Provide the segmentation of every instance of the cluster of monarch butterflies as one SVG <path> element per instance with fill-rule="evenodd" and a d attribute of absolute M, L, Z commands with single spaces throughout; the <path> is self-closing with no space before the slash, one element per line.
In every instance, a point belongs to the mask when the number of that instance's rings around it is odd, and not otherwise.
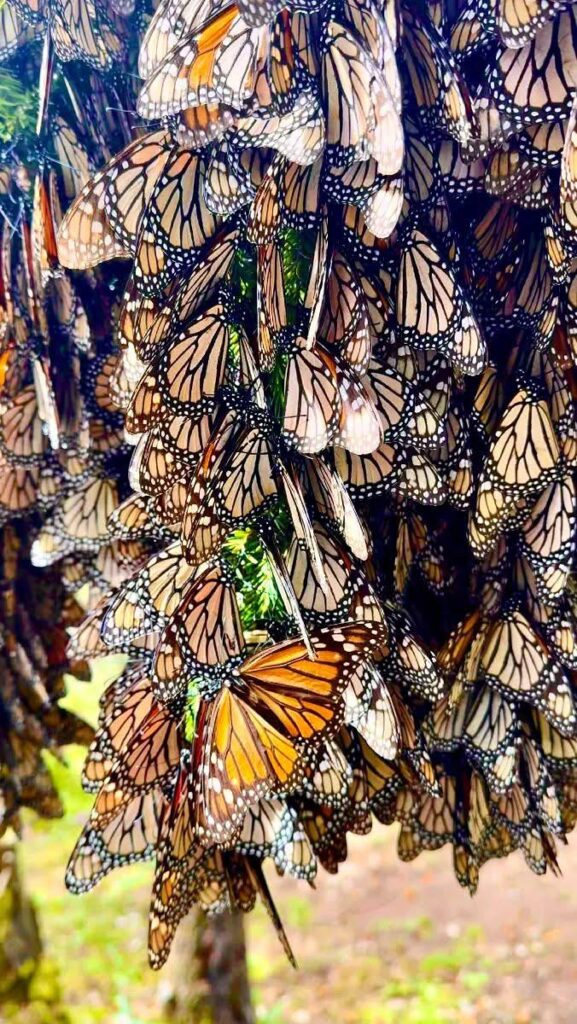
<path fill-rule="evenodd" d="M 66 4 L 47 3 L 7 5 L 0 12 L 0 54 L 7 62 L 6 70 L 21 86 L 41 84 L 36 134 L 9 139 L 0 152 L 0 576 L 0 836 L 8 827 L 21 831 L 20 808 L 27 807 L 48 818 L 62 814 L 62 807 L 43 756 L 45 750 L 60 757 L 60 748 L 71 743 L 90 744 L 94 730 L 58 705 L 65 693 L 64 674 L 90 679 L 88 662 L 67 653 L 68 631 L 82 621 L 85 611 L 76 594 L 88 583 L 99 594 L 107 586 L 118 586 L 150 552 L 149 546 L 113 542 L 105 518 L 127 492 L 128 445 L 124 441 L 123 418 L 109 390 L 117 365 L 111 327 L 116 288 L 112 277 L 67 274 L 59 265 L 55 231 L 63 209 L 75 198 L 93 169 L 129 138 L 127 121 L 110 112 L 121 105 L 115 82 L 101 82 L 95 68 L 109 65 L 110 44 L 99 42 L 104 61 L 89 60 L 89 36 L 96 12 L 87 19 L 83 4 L 77 5 L 78 18 L 72 17 Z M 55 54 L 63 61 L 81 57 L 92 66 L 62 65 L 60 81 L 56 82 Z M 64 25 L 77 45 L 66 50 Z M 84 108 L 90 115 L 86 123 L 79 113 Z M 78 83 L 91 94 L 79 95 Z"/>
<path fill-rule="evenodd" d="M 128 267 L 113 343 L 96 335 L 95 405 L 85 403 L 87 427 L 108 413 L 80 473 L 56 498 L 31 548 L 35 565 L 90 572 L 94 605 L 70 641 L 69 656 L 80 660 L 115 651 L 127 657 L 125 672 L 107 689 L 82 778 L 96 802 L 67 868 L 70 889 L 86 892 L 116 866 L 155 858 L 149 942 L 151 965 L 163 965 L 180 918 L 196 903 L 210 913 L 232 906 L 248 911 L 260 894 L 291 957 L 265 878 L 262 862 L 311 883 L 319 865 L 334 872 L 347 855 L 347 832 L 366 833 L 374 820 L 398 824 L 401 859 L 451 843 L 457 880 L 474 892 L 483 862 L 519 849 L 537 874 L 557 867 L 556 848 L 577 819 L 577 740 L 574 560 L 576 503 L 577 207 L 577 5 L 560 0 L 260 0 L 162 0 L 148 22 L 140 50 L 137 116 L 149 122 L 86 183 L 59 224 L 55 262 L 45 241 L 46 280 L 100 282 Z M 278 597 L 266 613 L 251 615 L 254 560 Z M 125 414 L 112 472 L 108 437 L 116 411 Z M 120 466 L 126 439 L 132 446 L 126 496 Z"/>
<path fill-rule="evenodd" d="M 89 744 L 94 731 L 74 715 L 59 706 L 58 701 L 65 694 L 64 674 L 71 671 L 79 678 L 90 678 L 88 665 L 80 661 L 71 661 L 66 652 L 68 637 L 66 627 L 77 624 L 83 612 L 66 593 L 58 569 L 45 573 L 33 569 L 30 564 L 31 529 L 20 523 L 11 523 L 0 530 L 0 563 L 2 575 L 0 604 L 0 836 L 9 828 L 21 833 L 21 808 L 32 808 L 36 813 L 48 818 L 61 816 L 63 809 L 42 755 L 45 749 L 57 755 L 62 747 L 71 743 Z"/>

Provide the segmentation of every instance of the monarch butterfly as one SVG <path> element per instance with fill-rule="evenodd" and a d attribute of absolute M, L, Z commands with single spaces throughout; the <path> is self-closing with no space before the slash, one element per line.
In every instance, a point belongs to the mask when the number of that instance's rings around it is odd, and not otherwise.
<path fill-rule="evenodd" d="M 0 417 L 0 449 L 7 460 L 21 466 L 40 464 L 48 447 L 39 412 L 35 385 L 30 385 L 13 397 L 9 406 Z"/>
<path fill-rule="evenodd" d="M 472 523 L 475 533 L 469 535 L 475 551 L 484 553 L 497 532 L 508 521 L 512 523 L 525 506 L 526 500 L 548 484 L 555 475 L 559 456 L 559 448 L 547 406 L 534 385 L 527 382 L 516 394 L 506 408 L 493 437 L 478 484 L 475 510 Z"/>
<path fill-rule="evenodd" d="M 397 96 L 398 80 L 394 55 L 390 54 L 388 74 L 372 60 L 369 54 L 342 25 L 335 21 L 329 21 L 326 28 L 322 68 L 322 89 L 325 106 L 327 155 L 332 162 L 338 164 L 363 157 L 366 152 L 375 158 L 379 174 L 397 174 L 401 169 L 404 151 L 404 141 Z M 349 97 L 350 102 L 345 111 L 343 96 Z"/>
<path fill-rule="evenodd" d="M 409 622 L 396 611 L 387 610 L 387 620 L 390 630 L 389 652 L 382 665 L 383 677 L 395 683 L 401 680 L 408 690 L 417 693 L 420 698 L 431 701 L 438 700 L 443 690 L 443 683 L 434 660 L 416 636 Z"/>
<path fill-rule="evenodd" d="M 105 701 L 99 719 L 99 726 L 95 737 L 91 744 L 83 767 L 82 778 L 83 787 L 87 792 L 97 791 L 105 781 L 115 760 L 139 729 L 153 706 L 153 696 L 151 688 L 148 667 L 145 663 L 137 661 L 127 668 L 103 696 Z"/>
<path fill-rule="evenodd" d="M 399 518 L 396 542 L 394 578 L 396 590 L 402 594 L 406 587 L 411 570 L 417 557 L 426 547 L 428 536 L 428 529 L 423 519 L 418 513 L 403 509 Z"/>
<path fill-rule="evenodd" d="M 155 854 L 160 814 L 165 801 L 159 788 L 132 798 L 118 814 L 101 827 L 87 823 L 70 858 L 65 877 L 67 889 L 75 894 L 89 891 L 111 871 L 122 866 L 152 859 Z"/>
<path fill-rule="evenodd" d="M 228 225 L 212 238 L 207 241 L 202 257 L 192 271 L 184 275 L 184 280 L 176 279 L 172 286 L 173 292 L 167 298 L 167 305 L 155 310 L 152 322 L 148 326 L 138 350 L 141 359 L 151 359 L 160 345 L 174 332 L 184 328 L 193 317 L 216 298 L 216 294 L 229 271 L 236 249 L 236 245 L 239 235 L 239 228 L 234 223 Z"/>
<path fill-rule="evenodd" d="M 197 824 L 200 837 L 223 842 L 238 830 L 246 808 L 257 799 L 280 790 L 295 788 L 303 769 L 299 746 L 300 740 L 315 745 L 338 728 L 342 715 L 341 694 L 350 676 L 362 660 L 376 651 L 383 640 L 382 630 L 375 626 L 349 623 L 320 630 L 310 635 L 317 659 L 311 659 L 302 641 L 287 641 L 252 656 L 237 669 L 244 688 L 235 682 L 219 691 L 215 699 L 201 704 L 194 748 L 193 769 L 197 790 Z"/>
<path fill-rule="evenodd" d="M 69 657 L 73 660 L 98 657 L 110 653 L 100 636 L 100 628 L 103 614 L 103 610 L 110 595 L 105 595 L 85 616 L 82 622 L 72 630 L 67 650 Z"/>
<path fill-rule="evenodd" d="M 491 95 L 498 109 L 519 127 L 555 120 L 569 115 L 575 83 L 574 35 L 575 31 L 575 10 L 570 7 L 555 18 L 540 27 L 532 38 L 518 49 L 499 48 L 487 79 Z"/>
<path fill-rule="evenodd" d="M 50 31 L 56 52 L 61 61 L 81 60 L 100 70 L 112 67 L 113 63 L 120 58 L 122 51 L 122 44 L 112 25 L 101 11 L 81 0 L 65 0 L 61 3 L 54 0 L 44 0 L 40 4 L 34 0 L 14 0 L 14 6 L 18 15 L 26 22 L 32 25 L 45 23 Z"/>
<path fill-rule="evenodd" d="M 308 511 L 303 490 L 298 475 L 292 468 L 288 469 L 279 463 L 278 471 L 282 484 L 282 490 L 288 509 L 297 544 L 308 553 L 311 569 L 322 590 L 326 591 L 328 587 L 323 561 L 313 526 Z M 291 583 L 289 591 L 293 591 Z"/>
<path fill-rule="evenodd" d="M 574 637 L 575 621 L 575 614 L 573 609 L 562 603 L 541 616 L 539 626 L 551 650 L 560 664 L 566 668 L 574 670 L 577 663 L 577 650 Z M 543 611 L 543 606 L 538 610 Z"/>
<path fill-rule="evenodd" d="M 549 654 L 544 643 L 517 608 L 504 613 L 488 632 L 480 661 L 480 672 L 485 681 L 500 688 L 509 697 L 515 697 L 536 704 L 551 721 L 557 730 L 570 736 L 575 730 L 575 711 L 568 679 Z"/>
<path fill-rule="evenodd" d="M 327 741 L 316 756 L 312 756 L 303 783 L 303 791 L 314 800 L 322 800 L 323 804 L 337 808 L 344 806 L 349 802 L 349 792 L 353 776 L 353 770 L 344 753 L 336 741 Z"/>
<path fill-rule="evenodd" d="M 543 753 L 545 763 L 549 769 L 571 768 L 576 762 L 577 756 L 577 743 L 575 738 L 565 737 L 555 728 L 541 712 L 534 710 L 531 717 L 532 736 L 534 735 Z"/>
<path fill-rule="evenodd" d="M 503 41 L 508 47 L 518 48 L 531 39 L 536 33 L 541 28 L 566 6 L 565 0 L 553 0 L 553 2 L 540 2 L 534 5 L 524 2 L 515 5 L 509 0 L 500 0 L 496 7 L 497 27 Z"/>
<path fill-rule="evenodd" d="M 354 270 L 346 258 L 337 250 L 333 250 L 327 257 L 328 271 L 319 286 L 316 304 L 318 308 L 313 307 L 311 314 L 312 321 L 318 322 L 317 331 L 326 344 L 338 346 L 344 354 L 346 361 L 361 373 L 366 369 L 370 352 L 370 344 L 368 314 L 364 293 L 357 281 Z"/>
<path fill-rule="evenodd" d="M 405 441 L 418 448 L 431 449 L 442 429 L 441 424 L 433 409 L 425 399 L 418 400 L 415 388 L 411 380 L 406 377 L 392 365 L 382 365 L 374 358 L 369 365 L 365 380 L 367 388 L 378 412 L 385 441 Z"/>
<path fill-rule="evenodd" d="M 287 200 L 294 201 L 291 220 L 295 224 L 299 218 L 312 223 L 316 221 L 318 208 L 319 174 L 317 165 L 301 168 L 295 164 L 290 164 L 282 154 L 277 154 L 270 164 L 259 185 L 251 205 L 247 233 L 248 240 L 257 245 L 266 246 L 275 241 L 279 234 L 284 218 L 288 219 L 289 206 Z"/>
<path fill-rule="evenodd" d="M 405 9 L 403 13 L 403 26 L 405 33 L 405 43 L 403 54 L 415 100 L 424 121 L 433 127 L 440 126 L 462 144 L 467 144 L 472 134 L 472 103 L 466 84 L 457 66 L 454 56 L 438 31 L 432 24 L 428 24 L 412 9 Z"/>
<path fill-rule="evenodd" d="M 116 330 L 116 339 L 123 352 L 134 350 L 136 358 L 141 358 L 146 352 L 144 341 L 149 332 L 162 316 L 164 295 L 151 297 L 143 296 L 137 285 L 134 275 L 130 275 L 122 299 Z"/>
<path fill-rule="evenodd" d="M 372 454 L 361 456 L 351 454 L 340 448 L 335 448 L 335 463 L 338 473 L 352 494 L 361 497 L 371 497 L 387 492 L 403 497 L 409 497 L 424 504 L 438 505 L 444 501 L 446 494 L 445 485 L 433 464 L 423 455 L 411 449 L 401 449 L 384 442 Z"/>
<path fill-rule="evenodd" d="M 317 862 L 310 842 L 299 820 L 292 836 L 275 855 L 275 862 L 279 871 L 287 875 L 310 882 L 314 881 L 317 871 Z"/>
<path fill-rule="evenodd" d="M 109 543 L 101 546 L 94 560 L 95 578 L 100 581 L 101 586 L 117 587 L 123 584 L 135 570 L 145 563 L 150 553 L 150 545 L 144 541 L 112 541 Z"/>
<path fill-rule="evenodd" d="M 325 869 L 330 873 L 335 874 L 338 870 L 338 865 L 346 860 L 347 850 L 346 829 L 343 827 L 346 821 L 346 816 L 341 809 L 302 800 L 299 807 L 299 816 L 305 833 L 315 856 Z"/>
<path fill-rule="evenodd" d="M 492 436 L 497 426 L 504 403 L 503 387 L 500 382 L 495 364 L 489 363 L 481 374 L 474 397 L 471 412 L 471 424 L 481 435 L 486 441 Z"/>
<path fill-rule="evenodd" d="M 196 902 L 213 910 L 225 909 L 227 891 L 226 876 L 218 877 L 213 867 L 214 855 L 212 850 L 205 850 L 197 844 L 186 857 L 189 846 L 183 843 L 179 836 L 186 835 L 186 814 L 189 803 L 185 783 L 176 787 L 169 813 L 164 815 L 160 834 L 159 853 L 153 886 L 149 920 L 148 952 L 150 965 L 154 969 L 160 969 L 168 957 L 176 929 L 180 921 Z M 171 845 L 175 852 L 171 854 Z M 181 774 L 186 777 L 182 768 Z"/>
<path fill-rule="evenodd" d="M 35 278 L 43 284 L 55 276 L 58 263 L 58 255 L 55 231 L 57 223 L 61 216 L 56 189 L 56 178 L 54 172 L 50 171 L 46 175 L 38 174 L 35 179 L 31 228 L 33 257 L 35 265 Z"/>
<path fill-rule="evenodd" d="M 296 812 L 284 800 L 275 799 L 267 801 L 260 801 L 258 805 L 248 810 L 238 840 L 238 847 L 241 853 L 261 859 L 270 855 L 273 859 L 286 858 L 285 848 L 294 837 L 298 821 Z"/>
<path fill-rule="evenodd" d="M 170 156 L 169 133 L 161 129 L 131 143 L 84 187 L 67 213 L 59 228 L 58 237 L 58 250 L 61 264 L 72 269 L 88 269 L 107 259 L 128 258 L 134 253 L 142 225 L 148 199 L 153 188 Z"/>
<path fill-rule="evenodd" d="M 132 397 L 126 419 L 127 429 L 133 433 L 141 433 L 160 419 L 169 418 L 171 413 L 195 417 L 212 410 L 216 393 L 223 382 L 230 339 L 230 330 L 223 305 L 217 304 L 207 308 L 202 316 L 173 338 L 147 368 Z"/>
<path fill-rule="evenodd" d="M 387 684 L 375 666 L 369 666 L 369 674 L 372 678 L 372 686 L 369 682 L 370 692 L 366 708 L 362 703 L 347 712 L 347 724 L 353 726 L 366 745 L 380 758 L 391 761 L 396 758 L 401 742 L 401 725 L 394 700 Z"/>
<path fill-rule="evenodd" d="M 182 150 L 171 142 L 170 134 L 162 129 L 134 141 L 83 189 L 60 225 L 58 243 L 61 263 L 73 269 L 86 269 L 108 259 L 136 256 L 135 274 L 141 291 L 152 297 L 176 276 L 184 263 L 191 264 L 196 253 L 216 232 L 219 222 L 206 206 L 202 189 L 205 172 L 204 159 L 196 153 Z"/>
<path fill-rule="evenodd" d="M 475 219 L 469 237 L 469 255 L 473 265 L 483 273 L 504 262 L 518 241 L 519 215 L 517 208 L 513 205 L 500 202 L 492 202 L 480 218 Z"/>
<path fill-rule="evenodd" d="M 455 825 L 454 821 L 456 794 L 455 778 L 446 774 L 440 782 L 441 792 L 437 795 L 425 796 L 417 805 L 407 824 L 402 824 L 398 841 L 398 854 L 400 859 L 406 861 L 414 859 L 422 848 L 429 849 L 437 849 L 449 842 L 453 841 Z"/>
<path fill-rule="evenodd" d="M 105 825 L 137 794 L 142 795 L 160 785 L 168 787 L 176 777 L 182 743 L 178 722 L 175 718 L 174 713 L 153 702 L 144 719 L 114 760 L 111 768 L 98 793 L 89 819 L 97 828 Z"/>
<path fill-rule="evenodd" d="M 129 540 L 136 539 L 148 535 L 162 537 L 166 536 L 165 529 L 160 522 L 155 519 L 150 498 L 140 494 L 132 494 L 115 508 L 110 515 L 108 522 L 110 532 L 119 539 Z"/>
<path fill-rule="evenodd" d="M 438 161 L 439 173 L 448 196 L 464 197 L 481 189 L 485 175 L 485 163 L 479 158 L 473 162 L 467 162 L 463 160 L 459 146 L 453 140 L 442 140 L 438 148 Z"/>
<path fill-rule="evenodd" d="M 53 118 L 51 130 L 52 142 L 58 163 L 59 173 L 59 179 L 62 184 L 64 195 L 67 200 L 73 200 L 85 185 L 90 177 L 92 170 L 90 159 L 86 150 L 79 139 L 74 128 L 64 120 L 65 119 L 58 115 Z"/>
<path fill-rule="evenodd" d="M 286 441 L 306 454 L 322 451 L 337 433 L 339 411 L 338 386 L 335 363 L 326 351 L 318 346 L 311 350 L 307 349 L 302 338 L 288 360 L 285 382 L 286 401 L 283 430 Z"/>
<path fill-rule="evenodd" d="M 305 89 L 297 97 L 290 110 L 284 113 L 250 114 L 238 118 L 235 125 L 237 140 L 245 147 L 266 148 L 277 151 L 280 155 L 299 167 L 306 167 L 315 163 L 322 155 L 325 142 L 325 125 L 318 97 L 314 91 Z M 290 180 L 285 186 L 285 191 L 290 191 Z"/>
<path fill-rule="evenodd" d="M 238 4 L 230 4 L 214 12 L 210 20 L 172 47 L 160 65 L 153 69 L 147 82 L 140 94 L 137 108 L 140 115 L 149 119 L 161 118 L 188 108 L 218 101 L 240 110 L 251 97 L 255 88 L 258 66 L 266 39 L 265 26 L 252 27 L 243 20 Z"/>
<path fill-rule="evenodd" d="M 38 566 L 50 565 L 64 553 L 66 548 L 74 547 L 80 550 L 92 550 L 108 538 L 107 523 L 108 517 L 118 503 L 117 485 L 114 479 L 93 477 L 63 500 L 59 509 L 47 520 L 33 544 L 31 555 L 34 564 Z"/>
<path fill-rule="evenodd" d="M 343 361 L 342 367 L 337 367 L 341 408 L 339 420 L 339 428 L 333 440 L 335 446 L 342 447 L 357 455 L 363 455 L 375 451 L 382 440 L 384 432 L 379 411 L 367 387 Z"/>
<path fill-rule="evenodd" d="M 408 245 L 404 248 L 399 269 L 396 304 L 396 316 L 400 339 L 410 344 L 426 348 L 437 348 L 445 352 L 462 372 L 475 375 L 481 372 L 486 360 L 486 345 L 472 312 L 468 307 L 450 268 L 431 241 L 422 232 L 414 230 L 411 234 Z"/>
<path fill-rule="evenodd" d="M 193 564 L 200 564 L 213 554 L 228 532 L 251 521 L 258 512 L 265 510 L 279 495 L 274 471 L 275 458 L 268 435 L 257 426 L 249 426 L 241 429 L 233 417 L 217 428 L 205 449 L 187 499 L 182 526 L 182 535 L 186 558 Z"/>
<path fill-rule="evenodd" d="M 495 151 L 489 162 L 484 178 L 484 184 L 486 191 L 490 194 L 514 201 L 522 201 L 528 190 L 542 175 L 541 169 L 533 165 L 529 159 L 521 154 L 519 149 L 508 143 L 501 148 Z"/>
<path fill-rule="evenodd" d="M 576 122 L 577 115 L 574 103 L 571 112 L 566 128 L 565 139 L 562 152 L 560 187 L 560 208 L 562 221 L 567 230 L 572 231 L 576 223 L 576 212 L 577 188 L 576 145 L 577 141 Z"/>
<path fill-rule="evenodd" d="M 307 454 L 321 451 L 331 442 L 360 454 L 374 450 L 378 446 L 382 432 L 377 410 L 363 384 L 344 363 L 337 363 L 326 349 L 317 344 L 313 350 L 307 348 L 305 338 L 297 339 L 287 366 L 285 384 L 286 400 L 284 418 L 284 436 L 290 445 Z"/>
<path fill-rule="evenodd" d="M 297 537 L 294 537 L 286 556 L 287 569 L 296 596 L 306 618 L 313 622 L 325 623 L 330 618 L 336 621 L 349 611 L 353 593 L 355 574 L 352 562 L 347 552 L 325 529 L 319 522 L 312 522 L 315 541 L 315 546 L 321 561 L 323 586 L 319 582 L 318 569 L 312 567 L 310 554 L 299 542 Z"/>
<path fill-rule="evenodd" d="M 339 533 L 353 554 L 362 562 L 366 561 L 369 555 L 369 541 L 361 520 L 343 482 L 338 474 L 329 468 L 327 464 L 318 457 L 312 457 L 305 462 L 305 477 L 311 491 L 319 517 L 324 520 Z"/>
<path fill-rule="evenodd" d="M 519 542 L 520 551 L 528 559 L 538 579 L 538 585 L 545 598 L 550 600 L 559 596 L 566 588 L 567 578 L 574 550 L 575 524 L 575 488 L 571 476 L 564 476 L 560 481 L 550 484 L 540 495 L 521 528 Z"/>
<path fill-rule="evenodd" d="M 152 556 L 144 567 L 119 589 L 109 605 L 102 624 L 102 638 L 112 647 L 120 640 L 129 641 L 158 628 L 171 618 L 194 578 L 194 569 L 184 560 L 180 541 L 174 541 L 168 547 Z"/>
<path fill-rule="evenodd" d="M 482 45 L 487 43 L 496 32 L 495 12 L 491 3 L 484 3 L 480 6 L 471 0 L 465 0 L 457 17 L 450 28 L 449 41 L 451 50 L 458 59 L 462 59 L 476 52 Z"/>
<path fill-rule="evenodd" d="M 547 256 L 546 246 L 543 239 L 536 239 L 535 244 L 528 247 L 515 266 L 508 290 L 504 296 L 503 309 L 505 316 L 515 317 L 521 325 L 530 329 L 539 345 L 543 348 L 551 336 L 555 326 L 558 301 L 558 296 L 553 286 L 553 279 Z"/>
<path fill-rule="evenodd" d="M 463 739 L 472 761 L 477 764 L 492 790 L 498 793 L 505 792 L 516 778 L 520 735 L 518 718 L 511 704 L 495 690 L 489 687 L 482 687 L 468 697 L 463 728 Z"/>
<path fill-rule="evenodd" d="M 391 254 L 392 248 L 398 240 L 400 231 L 403 225 L 403 209 L 397 226 L 390 236 L 378 237 L 367 226 L 363 211 L 352 203 L 343 207 L 343 224 L 342 228 L 343 248 L 350 253 L 357 263 L 362 263 L 366 267 L 371 263 L 375 269 L 382 268 L 386 256 Z"/>
<path fill-rule="evenodd" d="M 129 469 L 129 482 L 138 491 L 143 491 L 149 495 L 159 497 L 166 493 L 167 487 L 184 479 L 192 473 L 205 446 L 209 439 L 213 421 L 211 417 L 205 416 L 195 422 L 187 417 L 173 417 L 165 423 L 151 429 L 148 433 L 142 434 L 133 454 Z"/>
<path fill-rule="evenodd" d="M 140 47 L 138 67 L 140 77 L 146 80 L 161 63 L 173 46 L 188 32 L 198 29 L 220 5 L 220 0 L 170 0 L 166 0 L 155 10 Z"/>
<path fill-rule="evenodd" d="M 200 573 L 187 589 L 161 636 L 159 646 L 153 662 L 152 675 L 155 691 L 162 701 L 170 701 L 185 691 L 188 681 L 199 674 L 207 686 L 211 677 L 210 669 L 215 669 L 218 675 L 222 665 L 241 656 L 244 646 L 242 627 L 234 586 L 221 566 L 214 566 Z"/>
<path fill-rule="evenodd" d="M 451 407 L 447 417 L 445 442 L 437 454 L 438 464 L 443 473 L 447 488 L 447 502 L 457 509 L 468 509 L 474 488 L 473 457 L 471 441 L 468 422 L 456 401 Z"/>
<path fill-rule="evenodd" d="M 191 250 L 198 249 L 215 234 L 219 226 L 219 220 L 206 206 L 203 189 L 207 171 L 206 161 L 202 155 L 191 151 L 179 151 L 177 147 L 164 163 L 155 184 L 146 182 L 146 230 L 154 235 L 154 245 L 162 248 L 177 265 L 186 259 Z"/>
<path fill-rule="evenodd" d="M 367 229 L 379 238 L 388 238 L 393 232 L 401 216 L 405 196 L 402 175 L 388 176 L 378 173 L 376 160 L 372 157 L 367 160 L 359 160 L 345 167 L 328 167 L 323 182 L 325 195 L 338 202 L 354 204 L 361 210 Z"/>
<path fill-rule="evenodd" d="M 203 192 L 207 207 L 214 215 L 229 216 L 241 209 L 253 198 L 255 191 L 250 170 L 245 168 L 243 159 L 247 153 L 228 141 L 223 141 L 219 147 L 215 149 L 207 165 L 204 177 Z"/>
<path fill-rule="evenodd" d="M 36 35 L 34 29 L 30 27 L 21 18 L 18 11 L 11 6 L 4 5 L 0 13 L 0 58 L 3 62 L 22 45 L 34 39 Z"/>
<path fill-rule="evenodd" d="M 184 148 L 201 148 L 212 142 L 224 139 L 227 132 L 236 122 L 235 111 L 223 104 L 216 102 L 186 109 L 180 112 L 175 131 L 176 142 Z"/>
<path fill-rule="evenodd" d="M 231 908 L 247 911 L 254 906 L 256 892 L 260 893 L 290 960 L 294 959 L 265 882 L 257 857 L 224 851 L 211 847 L 206 850 L 193 842 L 192 820 L 190 816 L 189 781 L 189 757 L 183 753 L 180 771 L 170 806 L 163 816 L 160 829 L 160 849 L 154 881 L 149 922 L 149 961 L 154 970 L 160 968 L 168 956 L 177 924 L 195 902 L 210 912 Z M 255 820 L 259 812 L 255 809 Z"/>

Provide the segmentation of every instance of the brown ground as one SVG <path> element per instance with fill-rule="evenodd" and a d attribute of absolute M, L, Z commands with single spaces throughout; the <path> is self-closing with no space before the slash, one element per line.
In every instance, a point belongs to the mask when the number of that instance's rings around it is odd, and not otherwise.
<path fill-rule="evenodd" d="M 265 980 L 259 992 L 265 1005 L 288 1008 L 277 1020 L 300 1024 L 389 1024 L 444 1024 L 448 1022 L 490 1024 L 573 1024 L 577 1019 L 577 844 L 561 852 L 562 877 L 535 878 L 519 854 L 483 868 L 479 893 L 473 900 L 453 879 L 448 850 L 424 856 L 409 866 L 396 861 L 391 830 L 379 829 L 370 837 L 352 839 L 350 858 L 337 877 L 322 877 L 300 927 L 288 926 L 303 971 L 294 979 L 283 966 Z M 290 900 L 297 887 L 284 882 L 275 888 L 290 920 L 294 919 Z M 260 951 L 261 928 L 255 940 Z"/>

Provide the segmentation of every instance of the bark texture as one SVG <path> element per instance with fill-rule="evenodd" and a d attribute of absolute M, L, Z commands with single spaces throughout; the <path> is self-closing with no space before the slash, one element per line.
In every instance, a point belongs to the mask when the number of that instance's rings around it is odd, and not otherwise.
<path fill-rule="evenodd" d="M 170 959 L 171 971 L 170 991 L 167 1000 L 167 1019 L 173 1024 L 254 1024 L 255 1020 L 251 999 L 247 968 L 243 919 L 241 914 L 225 914 L 210 918 L 199 912 L 191 915 L 181 924 Z"/>
<path fill-rule="evenodd" d="M 15 845 L 8 843 L 0 843 L 0 1003 L 15 1000 L 25 1002 L 29 996 L 29 990 L 41 958 L 42 946 L 34 907 L 25 894 L 19 872 Z"/>

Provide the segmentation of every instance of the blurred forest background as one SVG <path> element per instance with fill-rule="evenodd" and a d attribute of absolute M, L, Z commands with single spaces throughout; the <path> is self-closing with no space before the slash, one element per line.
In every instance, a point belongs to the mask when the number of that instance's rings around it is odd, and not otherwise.
<path fill-rule="evenodd" d="M 369 837 L 351 841 L 349 859 L 335 878 L 320 873 L 315 891 L 303 894 L 303 885 L 268 875 L 299 962 L 298 976 L 291 969 L 261 908 L 247 919 L 250 972 L 258 1024 L 571 1024 L 577 1017 L 577 893 L 573 881 L 577 867 L 577 848 L 569 847 L 561 853 L 562 877 L 537 879 L 528 870 L 519 854 L 485 867 L 478 896 L 472 900 L 454 881 L 448 850 L 422 855 L 414 864 L 401 864 L 395 854 L 396 829 L 377 826 Z M 72 897 L 64 888 L 64 867 L 92 801 L 78 785 L 84 751 L 71 747 L 67 765 L 52 765 L 68 811 L 62 821 L 46 822 L 27 818 L 28 839 L 20 851 L 24 882 L 39 911 L 45 950 L 44 964 L 34 983 L 31 1007 L 0 1006 L 0 1021 L 20 1024 L 164 1024 L 171 987 L 171 964 L 158 976 L 147 966 L 145 938 L 152 865 L 138 865 L 113 874 L 88 896 Z M 101 689 L 118 672 L 118 662 L 108 657 L 97 666 L 93 684 L 71 683 L 67 705 L 94 721 Z"/>

